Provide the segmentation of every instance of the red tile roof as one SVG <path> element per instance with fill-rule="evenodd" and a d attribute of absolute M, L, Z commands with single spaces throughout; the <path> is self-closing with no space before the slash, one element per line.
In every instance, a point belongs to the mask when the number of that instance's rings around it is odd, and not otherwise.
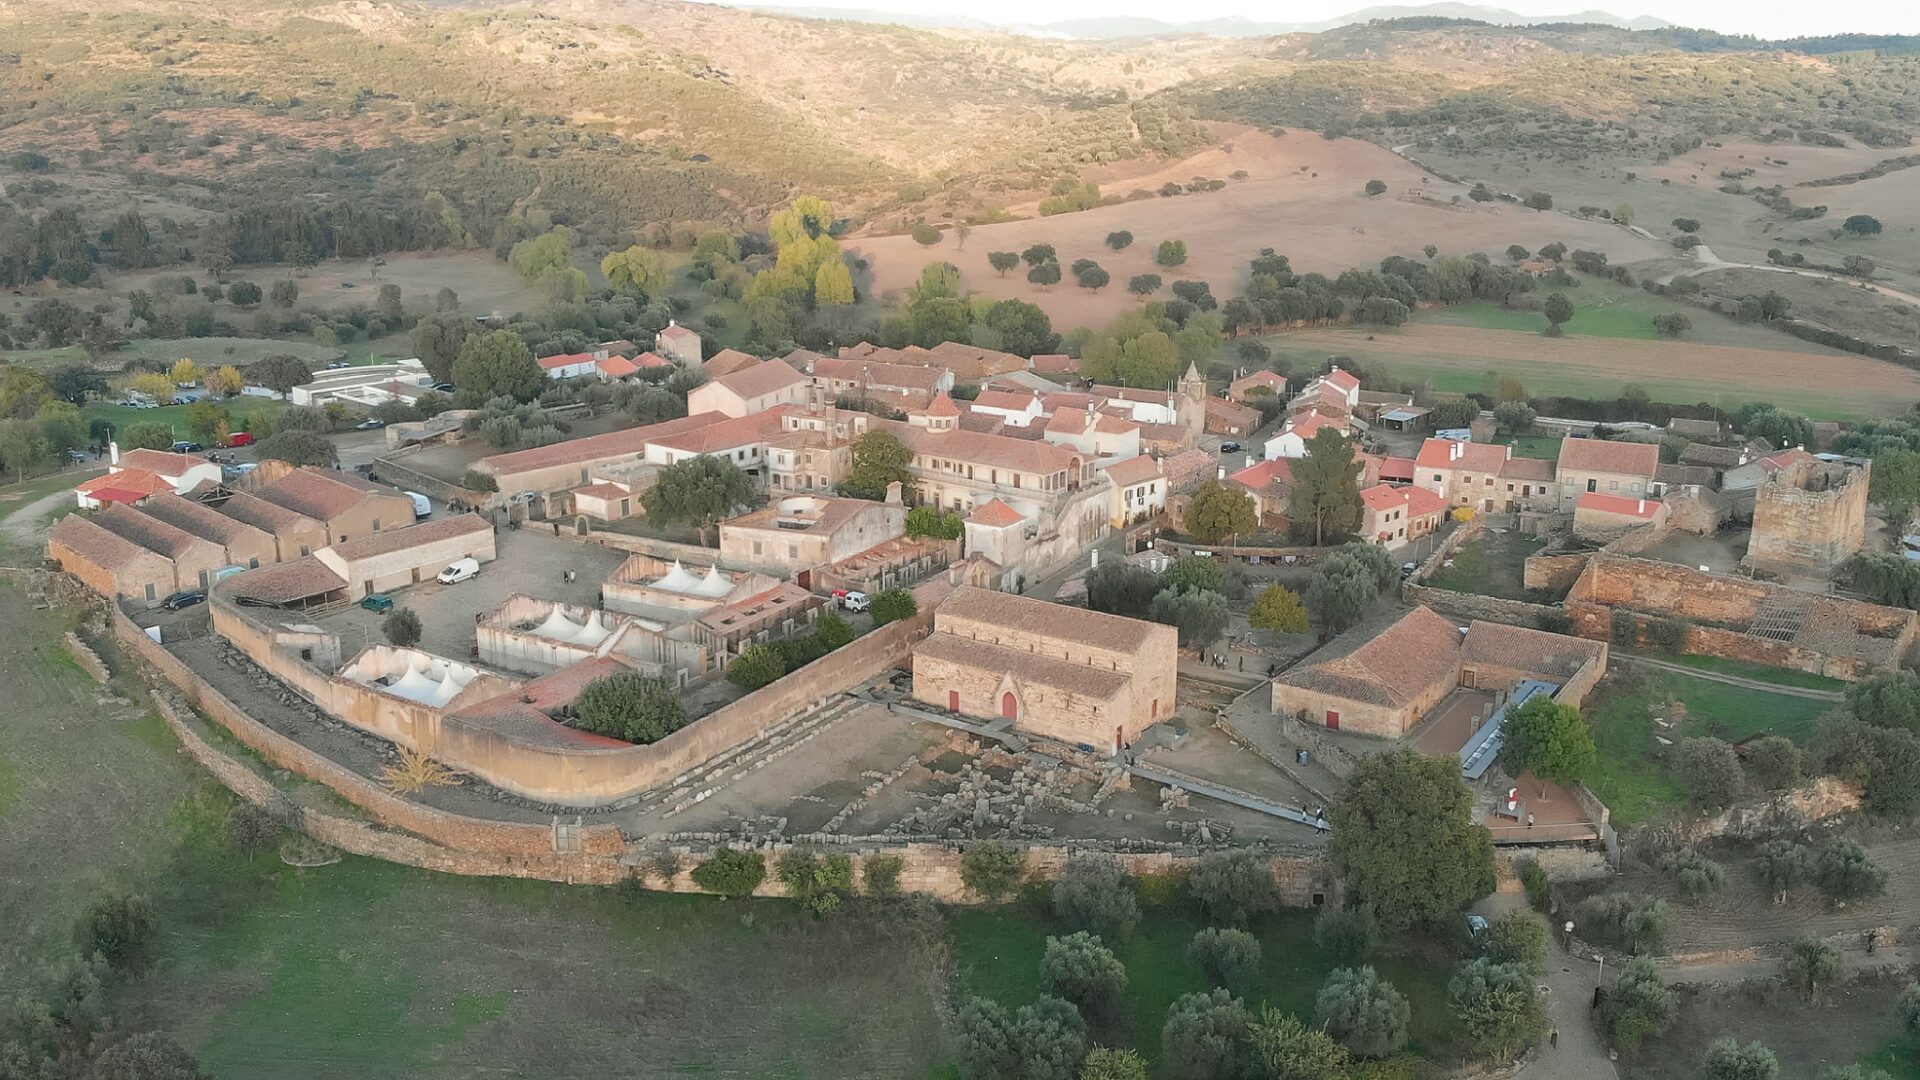
<path fill-rule="evenodd" d="M 596 362 L 599 372 L 609 378 L 623 378 L 634 374 L 641 370 L 641 365 L 622 356 L 614 355 Z"/>
<path fill-rule="evenodd" d="M 64 547 L 76 556 L 104 569 L 115 570 L 147 555 L 160 560 L 165 558 L 102 527 L 77 513 L 61 518 L 50 533 L 50 547 Z"/>
<path fill-rule="evenodd" d="M 1257 463 L 1228 475 L 1227 480 L 1255 491 L 1263 490 L 1274 483 L 1283 488 L 1290 488 L 1293 484 L 1290 459 L 1280 458 Z"/>
<path fill-rule="evenodd" d="M 446 540 L 492 532 L 492 526 L 476 514 L 466 513 L 457 516 L 369 534 L 330 546 L 330 550 L 341 559 L 351 561 L 407 550 Z"/>
<path fill-rule="evenodd" d="M 557 369 L 579 365 L 591 365 L 595 363 L 595 359 L 592 353 L 582 352 L 583 353 L 561 354 L 539 358 L 535 361 L 543 370 L 552 371 Z"/>
<path fill-rule="evenodd" d="M 1324 377 L 1325 382 L 1349 392 L 1359 389 L 1361 383 L 1357 377 L 1342 369 L 1335 368 Z"/>
<path fill-rule="evenodd" d="M 996 528 L 1001 528 L 1019 524 L 1025 520 L 1024 516 L 1002 500 L 995 498 L 975 508 L 968 518 L 968 522 Z"/>
<path fill-rule="evenodd" d="M 632 358 L 632 362 L 641 368 L 648 368 L 669 367 L 673 366 L 673 362 L 650 351 L 645 351 Z"/>
<path fill-rule="evenodd" d="M 1498 475 L 1503 478 L 1519 480 L 1551 483 L 1555 478 L 1555 470 L 1554 463 L 1544 459 L 1516 456 L 1511 458 L 1502 465 Z"/>
<path fill-rule="evenodd" d="M 995 389 L 988 389 L 982 391 L 973 401 L 974 408 L 985 408 L 1021 412 L 1032 411 L 1037 399 L 1035 395 Z M 1056 408 L 1054 413 L 1061 411 Z"/>
<path fill-rule="evenodd" d="M 94 516 L 95 523 L 120 537 L 171 559 L 178 560 L 192 553 L 196 545 L 219 546 L 213 542 L 191 534 L 158 518 L 150 516 L 135 508 L 117 503 L 110 503 Z"/>
<path fill-rule="evenodd" d="M 799 407 L 789 404 L 737 418 L 725 419 L 717 423 L 660 436 L 650 440 L 656 445 L 695 454 L 706 454 L 737 449 L 758 443 L 783 431 L 783 417 Z"/>
<path fill-rule="evenodd" d="M 1652 478 L 1656 474 L 1659 463 L 1659 445 L 1648 443 L 1569 438 L 1562 441 L 1557 462 L 1558 471 L 1614 473 Z"/>
<path fill-rule="evenodd" d="M 303 466 L 264 486 L 258 493 L 262 499 L 323 522 L 349 512 L 371 497 L 406 498 L 396 490 L 382 490 L 346 473 Z"/>
<path fill-rule="evenodd" d="M 1330 428 L 1345 433 L 1348 429 L 1347 423 L 1343 420 L 1332 418 L 1316 412 L 1307 412 L 1289 420 L 1283 433 L 1293 433 L 1304 439 L 1310 438 L 1323 428 Z"/>
<path fill-rule="evenodd" d="M 1070 356 L 1066 354 L 1036 354 L 1031 358 L 1033 370 L 1037 372 L 1063 372 L 1075 370 L 1078 363 Z"/>
<path fill-rule="evenodd" d="M 1415 464 L 1420 469 L 1463 470 L 1496 474 L 1502 469 L 1510 454 L 1510 447 L 1501 445 L 1429 438 L 1424 441 Z"/>
<path fill-rule="evenodd" d="M 1651 520 L 1658 515 L 1662 504 L 1656 500 L 1628 497 L 1595 492 L 1581 494 L 1576 503 L 1576 511 L 1602 512 Z"/>
<path fill-rule="evenodd" d="M 556 466 L 642 454 L 653 439 L 710 426 L 730 419 L 722 412 L 706 412 L 659 423 L 570 440 L 545 446 L 493 455 L 482 459 L 479 464 L 486 466 L 496 477 Z"/>
<path fill-rule="evenodd" d="M 324 525 L 311 517 L 244 492 L 234 492 L 215 508 L 219 513 L 243 523 L 276 535 L 284 535 L 290 532 L 308 530 L 324 533 Z"/>
<path fill-rule="evenodd" d="M 1414 459 L 1403 457 L 1387 456 L 1379 459 L 1378 474 L 1382 480 L 1394 480 L 1411 483 L 1417 468 Z"/>
<path fill-rule="evenodd" d="M 583 496 L 605 500 L 625 497 L 631 494 L 629 490 L 611 482 L 601 482 L 578 487 L 573 489 L 573 493 L 577 496 Z"/>
<path fill-rule="evenodd" d="M 1107 474 L 1114 484 L 1121 487 L 1127 487 L 1146 482 L 1163 476 L 1159 460 L 1146 455 L 1142 455 L 1115 463 L 1106 468 Z"/>
<path fill-rule="evenodd" d="M 80 482 L 74 490 L 79 493 L 99 497 L 99 492 L 109 489 L 144 495 L 162 492 L 174 492 L 173 484 L 150 469 L 130 468 L 96 477 Z"/>
<path fill-rule="evenodd" d="M 676 324 L 672 324 L 661 331 L 656 336 L 676 340 L 688 338 L 698 338 L 698 334 L 686 327 Z"/>
<path fill-rule="evenodd" d="M 1114 652 L 1134 653 L 1154 639 L 1163 628 L 1160 624 L 1058 604 L 1029 597 L 961 585 L 941 603 L 935 614 L 935 630 L 945 630 L 948 618 L 998 626 L 1018 626 L 1022 631 Z"/>
<path fill-rule="evenodd" d="M 1796 447 L 1760 459 L 1760 462 L 1768 472 L 1777 472 L 1801 461 L 1814 460 L 1814 455 L 1802 448 Z"/>
<path fill-rule="evenodd" d="M 713 382 L 728 389 L 748 401 L 798 385 L 806 385 L 806 377 L 787 364 L 762 362 L 713 378 Z"/>
<path fill-rule="evenodd" d="M 148 515 L 186 531 L 226 546 L 248 541 L 271 543 L 271 538 L 259 529 L 223 514 L 199 502 L 169 493 L 158 493 L 148 499 L 142 508 Z"/>
<path fill-rule="evenodd" d="M 229 595 L 254 599 L 273 604 L 284 604 L 307 599 L 346 588 L 346 581 L 314 556 L 307 556 L 286 562 L 267 565 L 232 576 L 222 583 L 221 590 Z"/>
<path fill-rule="evenodd" d="M 702 363 L 702 368 L 711 377 L 716 378 L 737 373 L 760 365 L 763 362 L 759 358 L 735 349 L 722 349 Z"/>
<path fill-rule="evenodd" d="M 90 492 L 89 495 L 92 500 L 99 503 L 134 504 L 150 497 L 148 493 L 115 487 L 104 487 Z"/>
<path fill-rule="evenodd" d="M 1292 669 L 1280 676 L 1277 683 L 1396 708 L 1410 705 L 1440 683 L 1455 679 L 1462 636 L 1455 623 L 1420 605 L 1383 632 L 1346 654 L 1329 660 Z"/>
<path fill-rule="evenodd" d="M 818 377 L 881 388 L 895 388 L 932 392 L 949 374 L 944 368 L 855 359 L 838 359 L 822 357 L 813 362 L 813 374 Z"/>
<path fill-rule="evenodd" d="M 211 465 L 207 460 L 191 455 L 141 448 L 121 453 L 118 464 L 109 468 L 126 470 L 143 469 L 168 477 L 181 477 L 194 467 Z"/>
<path fill-rule="evenodd" d="M 960 411 L 949 394 L 943 391 L 935 397 L 926 410 L 927 416 L 938 417 L 956 417 L 960 415 Z"/>
<path fill-rule="evenodd" d="M 1405 509 L 1409 517 L 1420 517 L 1443 513 L 1449 508 L 1446 500 L 1439 494 L 1423 488 L 1382 484 L 1365 489 L 1360 493 L 1364 503 L 1370 508 L 1378 512 L 1401 508 Z"/>

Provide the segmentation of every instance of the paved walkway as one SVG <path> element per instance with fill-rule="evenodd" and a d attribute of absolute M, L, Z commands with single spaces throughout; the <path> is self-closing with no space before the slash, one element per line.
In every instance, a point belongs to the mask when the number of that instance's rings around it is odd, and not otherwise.
<path fill-rule="evenodd" d="M 1588 956 L 1570 955 L 1556 945 L 1551 947 L 1539 984 L 1545 989 L 1549 1028 L 1558 1031 L 1558 1046 L 1541 1045 L 1515 1075 L 1515 1080 L 1619 1080 L 1619 1073 L 1609 1056 L 1590 1008 L 1594 989 L 1600 976 L 1599 966 Z M 1475 911 L 1489 918 L 1526 909 L 1524 893 L 1496 893 L 1476 905 Z"/>
<path fill-rule="evenodd" d="M 1127 768 L 1131 774 L 1162 785 L 1177 787 L 1189 792 L 1272 816 L 1310 826 L 1316 826 L 1316 818 L 1306 811 L 1312 808 L 1299 808 L 1270 802 L 1253 795 L 1213 784 L 1188 775 L 1149 766 L 1131 765 Z M 1319 826 L 1330 831 L 1323 818 Z"/>
<path fill-rule="evenodd" d="M 1839 703 L 1844 700 L 1843 692 L 1792 686 L 1727 674 L 1638 655 L 1622 653 L 1617 657 L 1628 662 L 1678 674 L 1745 688 L 1814 700 Z"/>

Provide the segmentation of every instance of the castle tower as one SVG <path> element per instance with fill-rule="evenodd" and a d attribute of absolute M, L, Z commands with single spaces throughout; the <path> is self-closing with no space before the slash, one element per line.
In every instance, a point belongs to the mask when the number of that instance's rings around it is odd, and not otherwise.
<path fill-rule="evenodd" d="M 1190 364 L 1179 385 L 1179 392 L 1176 406 L 1179 422 L 1196 436 L 1204 430 L 1206 412 L 1207 387 L 1205 380 L 1194 363 Z"/>

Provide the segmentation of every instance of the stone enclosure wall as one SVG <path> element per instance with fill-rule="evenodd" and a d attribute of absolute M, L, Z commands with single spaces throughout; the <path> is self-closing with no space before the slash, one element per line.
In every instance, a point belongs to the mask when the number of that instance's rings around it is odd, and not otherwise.
<path fill-rule="evenodd" d="M 1870 466 L 1811 460 L 1797 462 L 1760 486 L 1756 493 L 1748 560 L 1753 566 L 1788 574 L 1810 574 L 1823 577 L 1864 545 Z"/>

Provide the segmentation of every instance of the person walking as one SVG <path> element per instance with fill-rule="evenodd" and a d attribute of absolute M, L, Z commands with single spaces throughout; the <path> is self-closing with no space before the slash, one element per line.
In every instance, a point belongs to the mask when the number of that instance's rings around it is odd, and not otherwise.
<path fill-rule="evenodd" d="M 1549 1036 L 1550 1048 L 1557 1049 L 1558 1034 L 1557 1027 L 1550 1030 Z"/>

